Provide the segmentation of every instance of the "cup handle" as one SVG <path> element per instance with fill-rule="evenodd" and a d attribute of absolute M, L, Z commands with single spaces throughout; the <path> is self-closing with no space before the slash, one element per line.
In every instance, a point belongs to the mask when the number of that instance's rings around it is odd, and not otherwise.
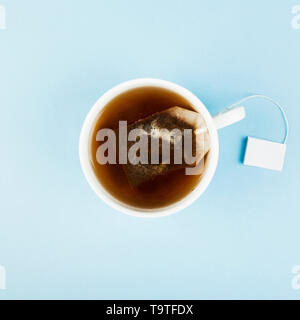
<path fill-rule="evenodd" d="M 245 109 L 243 106 L 239 106 L 239 107 L 228 109 L 219 113 L 213 117 L 213 122 L 216 128 L 216 129 L 220 129 L 240 121 L 245 118 L 246 112 L 245 114 Z"/>

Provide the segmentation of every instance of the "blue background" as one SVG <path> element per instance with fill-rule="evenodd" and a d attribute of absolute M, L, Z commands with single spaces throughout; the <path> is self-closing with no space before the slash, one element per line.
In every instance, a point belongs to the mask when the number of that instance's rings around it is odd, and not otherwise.
<path fill-rule="evenodd" d="M 7 270 L 7 290 L 0 290 L 0 299 L 74 299 L 143 299 L 147 298 L 192 299 L 213 298 L 220 299 L 281 298 L 300 299 L 300 292 L 291 288 L 292 267 L 300 263 L 299 149 L 300 115 L 300 31 L 291 27 L 291 8 L 300 2 L 296 0 L 267 1 L 255 0 L 239 1 L 159 0 L 97 1 L 47 0 L 0 0 L 7 10 L 7 30 L 0 30 L 0 100 L 1 114 L 0 137 L 1 152 L 0 205 L 0 262 Z M 114 211 L 96 197 L 83 176 L 78 159 L 78 142 L 80 130 L 86 114 L 99 96 L 118 83 L 137 77 L 154 77 L 170 80 L 186 87 L 199 96 L 213 114 L 250 93 L 262 93 L 277 99 L 285 106 L 291 129 L 284 168 L 281 173 L 242 165 L 244 137 L 250 135 L 277 141 L 283 138 L 284 128 L 280 113 L 268 103 L 260 100 L 247 103 L 247 119 L 220 132 L 220 156 L 218 169 L 212 182 L 205 194 L 187 209 L 175 215 L 155 220 L 134 218 Z"/>

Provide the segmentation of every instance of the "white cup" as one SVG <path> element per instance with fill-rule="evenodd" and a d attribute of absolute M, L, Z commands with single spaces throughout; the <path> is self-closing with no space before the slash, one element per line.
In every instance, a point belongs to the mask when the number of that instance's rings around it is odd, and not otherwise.
<path fill-rule="evenodd" d="M 212 118 L 212 116 L 204 105 L 195 95 L 185 88 L 171 82 L 158 79 L 147 79 L 137 79 L 128 81 L 120 84 L 111 89 L 99 98 L 99 99 L 89 112 L 84 122 L 81 132 L 79 146 L 79 152 L 81 167 L 88 182 L 97 195 L 111 207 L 121 212 L 138 217 L 160 217 L 172 214 L 184 209 L 202 195 L 210 183 L 214 175 L 217 166 L 219 155 L 219 145 L 217 129 L 227 126 L 245 118 L 245 112 L 243 107 L 239 107 L 225 111 Z M 128 205 L 120 201 L 111 195 L 101 184 L 95 175 L 91 164 L 89 146 L 92 129 L 102 109 L 113 99 L 117 96 L 129 90 L 142 87 L 157 87 L 170 90 L 184 97 L 205 119 L 210 135 L 211 147 L 206 162 L 206 166 L 203 175 L 196 188 L 181 200 L 171 205 L 159 208 L 149 209 L 140 208 Z"/>

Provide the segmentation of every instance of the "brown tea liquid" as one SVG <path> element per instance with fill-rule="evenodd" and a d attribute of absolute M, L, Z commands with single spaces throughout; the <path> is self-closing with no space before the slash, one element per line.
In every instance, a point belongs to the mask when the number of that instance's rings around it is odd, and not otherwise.
<path fill-rule="evenodd" d="M 100 165 L 96 159 L 96 152 L 101 143 L 96 141 L 96 136 L 98 131 L 105 128 L 116 129 L 119 127 L 119 120 L 125 121 L 129 124 L 153 114 L 153 113 L 160 112 L 173 106 L 177 106 L 191 110 L 194 110 L 187 100 L 175 93 L 166 89 L 151 87 L 144 87 L 127 91 L 116 97 L 105 106 L 99 115 L 92 130 L 90 141 L 90 157 L 95 174 L 101 184 L 109 193 L 122 202 L 136 207 L 149 209 L 162 207 L 170 205 L 182 199 L 196 187 L 202 175 L 185 175 L 185 169 L 170 172 L 165 175 L 156 177 L 152 180 L 147 182 L 134 189 L 128 182 L 121 165 L 117 164 L 110 164 Z"/>

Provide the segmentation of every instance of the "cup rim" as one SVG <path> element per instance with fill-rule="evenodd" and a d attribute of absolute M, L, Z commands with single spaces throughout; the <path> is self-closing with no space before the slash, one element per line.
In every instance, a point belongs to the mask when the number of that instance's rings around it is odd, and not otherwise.
<path fill-rule="evenodd" d="M 107 204 L 111 207 L 123 213 L 138 217 L 145 217 L 150 218 L 166 216 L 182 210 L 191 204 L 202 195 L 210 183 L 214 175 L 217 166 L 219 154 L 219 144 L 217 131 L 213 123 L 212 117 L 207 109 L 200 99 L 187 89 L 179 85 L 169 81 L 151 78 L 140 78 L 127 81 L 119 84 L 115 86 L 102 95 L 93 106 L 88 113 L 85 119 L 81 130 L 79 142 L 79 157 L 82 170 L 89 184 L 96 194 Z M 182 96 L 190 102 L 204 117 L 209 131 L 211 142 L 211 147 L 208 155 L 206 167 L 203 176 L 197 185 L 196 188 L 179 201 L 167 206 L 151 209 L 135 207 L 120 201 L 109 193 L 99 181 L 96 176 L 92 167 L 89 154 L 89 140 L 92 128 L 102 109 L 113 99 L 120 94 L 132 89 L 141 87 L 157 87 L 170 90 Z"/>

